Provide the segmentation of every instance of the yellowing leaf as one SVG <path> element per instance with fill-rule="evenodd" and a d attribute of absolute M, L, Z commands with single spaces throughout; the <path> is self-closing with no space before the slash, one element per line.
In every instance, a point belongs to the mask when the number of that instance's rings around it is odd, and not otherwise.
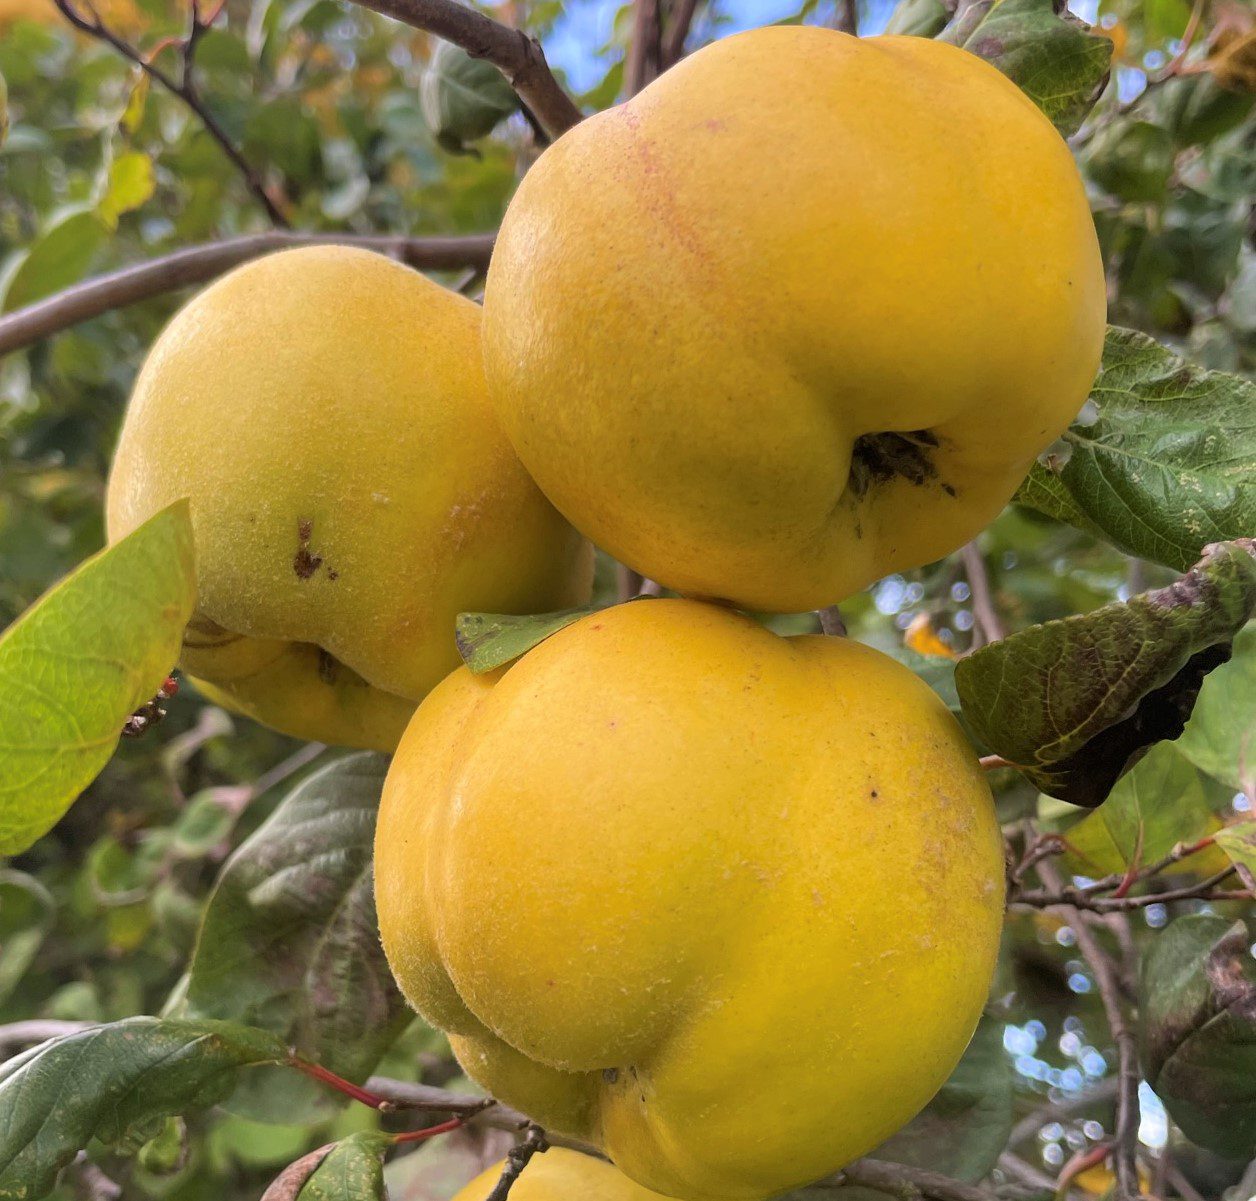
<path fill-rule="evenodd" d="M 904 640 L 908 648 L 922 655 L 940 656 L 953 659 L 957 658 L 955 652 L 938 635 L 928 614 L 922 613 L 913 618 L 905 633 Z"/>
<path fill-rule="evenodd" d="M 0 636 L 0 854 L 13 855 L 26 849 L 51 828 L 112 757 L 125 719 L 153 696 L 178 657 L 183 631 L 195 603 L 192 531 L 186 500 L 162 511 L 122 541 L 91 558 L 37 602 Z"/>
<path fill-rule="evenodd" d="M 98 207 L 101 220 L 111 229 L 116 229 L 120 215 L 142 206 L 155 192 L 155 182 L 153 162 L 146 154 L 139 152 L 128 152 L 117 157 L 111 163 L 105 188 Z"/>

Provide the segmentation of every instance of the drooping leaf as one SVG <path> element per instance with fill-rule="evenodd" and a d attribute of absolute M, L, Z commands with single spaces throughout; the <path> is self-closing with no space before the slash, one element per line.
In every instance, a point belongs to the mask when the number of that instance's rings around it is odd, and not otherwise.
<path fill-rule="evenodd" d="M 95 210 L 78 208 L 56 215 L 24 252 L 10 263 L 5 275 L 3 310 L 9 312 L 30 304 L 80 281 L 86 274 L 108 235 Z"/>
<path fill-rule="evenodd" d="M 183 630 L 195 604 L 192 532 L 186 502 L 178 502 L 108 549 L 96 555 L 49 592 L 0 636 L 0 854 L 20 853 L 50 829 L 111 758 L 127 716 L 152 698 L 179 655 Z"/>
<path fill-rule="evenodd" d="M 91 1140 L 137 1146 L 158 1133 L 167 1117 L 213 1105 L 228 1093 L 241 1067 L 285 1061 L 287 1051 L 281 1041 L 262 1031 L 228 1023 L 166 1021 L 154 1018 L 137 1018 L 95 1027 L 42 1044 L 0 1066 L 0 1200 L 34 1201 L 50 1192 L 61 1169 Z"/>
<path fill-rule="evenodd" d="M 886 34 L 919 36 L 929 38 L 934 37 L 946 26 L 949 14 L 942 0 L 899 0 L 890 16 L 885 29 Z"/>
<path fill-rule="evenodd" d="M 226 863 L 210 898 L 191 964 L 187 995 L 191 1015 L 240 1021 L 268 1029 L 311 1058 L 350 1079 L 364 1079 L 410 1019 L 407 1008 L 392 979 L 380 944 L 373 897 L 372 844 L 376 812 L 387 763 L 386 757 L 365 752 L 340 759 L 303 781 Z"/>
<path fill-rule="evenodd" d="M 968 1182 L 980 1181 L 993 1168 L 1008 1141 L 1013 1122 L 1013 1072 L 1003 1045 L 1003 1023 L 989 1017 L 983 1017 L 965 1054 L 942 1089 L 918 1116 L 870 1154 L 873 1158 L 908 1164 Z"/>
<path fill-rule="evenodd" d="M 1220 829 L 1222 823 L 1217 813 L 1231 802 L 1232 790 L 1202 772 L 1181 754 L 1175 742 L 1155 745 L 1114 787 L 1104 804 L 1066 831 L 1070 852 L 1070 867 L 1080 874 L 1096 877 L 1121 872 L 1136 862 L 1143 866 L 1161 859 L 1180 842 L 1194 842 Z"/>
<path fill-rule="evenodd" d="M 1206 674 L 1229 658 L 1232 640 L 1256 609 L 1256 561 L 1251 540 L 1209 547 L 1198 565 L 1173 584 L 1088 613 L 1031 627 L 979 650 L 956 664 L 956 684 L 966 720 L 983 743 L 1016 765 L 1044 793 L 1088 808 L 1101 803 L 1137 752 L 1158 741 L 1179 736 Z"/>
<path fill-rule="evenodd" d="M 0 870 L 0 1004 L 5 1001 L 20 981 L 42 944 L 55 916 L 55 903 L 51 894 L 35 877 L 18 871 Z"/>
<path fill-rule="evenodd" d="M 1205 543 L 1253 536 L 1256 525 L 1256 385 L 1235 376 L 1196 368 L 1141 333 L 1114 328 L 1108 331 L 1102 368 L 1090 395 L 1099 415 L 1074 423 L 1064 436 L 1072 454 L 1058 470 L 1036 463 L 1015 499 L 1105 540 L 1128 553 L 1184 570 L 1196 561 Z"/>
<path fill-rule="evenodd" d="M 1256 777 L 1256 627 L 1248 627 L 1235 638 L 1232 659 L 1220 667 L 1206 681 L 1185 731 L 1177 744 L 1182 754 L 1201 769 L 1237 790 L 1250 790 Z"/>
<path fill-rule="evenodd" d="M 420 83 L 420 105 L 424 120 L 442 146 L 455 151 L 463 150 L 466 144 L 486 136 L 503 119 L 519 107 L 518 97 L 509 83 L 498 69 L 486 60 L 474 58 L 463 49 L 448 42 L 438 41 Z"/>
<path fill-rule="evenodd" d="M 590 613 L 597 611 L 598 605 L 550 613 L 523 616 L 477 613 L 458 614 L 456 625 L 457 646 L 464 662 L 472 672 L 479 674 L 491 671 L 521 656 L 548 637 Z"/>
<path fill-rule="evenodd" d="M 1042 110 L 1066 137 L 1077 131 L 1107 81 L 1113 43 L 1064 10 L 1057 12 L 1052 0 L 1001 0 L 990 6 L 972 6 L 943 37 L 986 59 L 1014 81 Z"/>
<path fill-rule="evenodd" d="M 1201 913 L 1180 918 L 1155 939 L 1143 963 L 1141 986 L 1141 1058 L 1147 1080 L 1181 1130 L 1195 1143 L 1225 1155 L 1251 1157 L 1256 1151 L 1256 963 L 1248 952 L 1252 939 L 1244 924 Z"/>

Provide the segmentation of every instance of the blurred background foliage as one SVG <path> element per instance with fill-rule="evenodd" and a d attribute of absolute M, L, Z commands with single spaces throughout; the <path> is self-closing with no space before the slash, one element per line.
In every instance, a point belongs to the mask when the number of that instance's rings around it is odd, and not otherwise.
<path fill-rule="evenodd" d="M 206 898 L 225 856 L 262 822 L 290 783 L 327 756 L 204 705 L 186 689 L 157 733 L 124 748 L 52 835 L 0 871 L 0 1023 L 25 1019 L 108 1020 L 161 1011 L 178 989 Z M 452 233 L 491 230 L 538 148 L 533 128 L 517 113 L 479 130 L 450 133 L 442 119 L 441 58 L 431 39 L 337 0 L 233 0 L 201 42 L 196 59 L 201 95 L 293 227 L 357 233 Z M 1111 321 L 1142 329 L 1205 365 L 1250 374 L 1256 366 L 1256 123 L 1251 62 L 1232 52 L 1253 25 L 1252 8 L 1238 0 L 1078 0 L 1076 12 L 1112 37 L 1115 69 L 1099 103 L 1073 143 L 1087 180 L 1108 268 Z M 0 157 L 0 304 L 7 312 L 89 276 L 196 243 L 270 227 L 265 213 L 194 114 L 103 44 L 71 31 L 49 0 L 0 0 L 0 72 L 8 84 L 11 128 Z M 103 541 L 101 504 L 108 459 L 128 391 L 147 347 L 181 298 L 172 294 L 108 314 L 0 361 L 0 628 Z M 1102 1084 L 1114 1070 L 1109 1036 L 1069 929 L 1053 916 L 1020 912 L 1011 917 L 992 1010 L 1003 1031 L 995 1052 L 1015 1069 L 1014 1158 L 1051 1176 L 1066 1158 L 1104 1138 Z M 128 1197 L 229 1201 L 257 1198 L 279 1169 L 306 1149 L 377 1121 L 367 1110 L 328 1110 L 289 1127 L 216 1111 L 173 1126 L 119 1172 Z M 1171 577 L 1036 513 L 1011 508 L 981 540 L 996 606 L 1009 629 L 1090 609 Z M 842 608 L 852 633 L 887 649 L 950 655 L 980 637 L 971 580 L 960 557 L 887 581 Z M 541 35 L 552 62 L 588 109 L 616 101 L 632 22 L 630 6 L 601 0 L 519 0 L 486 8 Z M 461 1135 L 403 1158 L 389 1170 L 396 1199 L 441 1201 L 502 1147 L 498 1137 Z M 774 19 L 830 23 L 842 16 L 828 3 L 715 0 L 700 4 L 689 45 Z M 101 17 L 146 52 L 178 58 L 164 40 L 185 33 L 188 0 L 98 0 Z M 416 1025 L 390 1054 L 383 1071 L 444 1085 L 458 1074 L 440 1037 Z M 1215 1198 L 1236 1184 L 1244 1168 L 1183 1144 L 1175 1161 L 1201 1195 Z M 1144 1090 L 1143 1137 L 1153 1147 L 1174 1137 L 1154 1096 Z M 1008 784 L 999 803 L 1011 822 L 1039 804 L 1025 785 Z M 884 29 L 894 7 L 883 0 L 859 0 L 860 33 Z M 1145 938 L 1170 918 L 1163 905 L 1132 914 L 1133 938 Z M 1032 1178 L 1011 1170 L 1002 1177 L 1010 1195 L 1034 1196 Z M 1111 1181 L 1099 1168 L 1077 1184 L 1101 1194 Z M 813 614 L 775 620 L 780 629 L 814 628 Z M 614 595 L 615 565 L 602 562 L 600 593 Z M 1094 1113 L 1074 1100 L 1099 1084 Z M 84 1195 L 78 1176 L 58 1196 Z"/>

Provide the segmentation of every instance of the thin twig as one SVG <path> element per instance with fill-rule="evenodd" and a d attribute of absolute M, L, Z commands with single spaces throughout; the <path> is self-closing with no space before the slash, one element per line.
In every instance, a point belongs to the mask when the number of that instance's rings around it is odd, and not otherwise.
<path fill-rule="evenodd" d="M 1138 1096 L 1139 1074 L 1134 1033 L 1126 1018 L 1117 970 L 1091 930 L 1086 915 L 1074 906 L 1063 906 L 1076 936 L 1078 948 L 1093 972 L 1102 1007 L 1118 1052 L 1116 1111 L 1112 1156 L 1117 1186 L 1117 1201 L 1129 1201 L 1142 1195 L 1136 1162 L 1139 1113 Z M 1038 875 L 1048 889 L 1058 893 L 1064 888 L 1061 877 L 1054 864 L 1044 861 L 1037 865 Z"/>
<path fill-rule="evenodd" d="M 481 234 L 456 237 L 407 237 L 392 235 L 346 235 L 284 231 L 275 231 L 186 247 L 171 254 L 84 281 L 0 318 L 0 356 L 33 344 L 74 325 L 107 312 L 185 287 L 204 283 L 246 261 L 278 250 L 311 245 L 347 245 L 393 254 L 416 269 L 442 270 L 473 266 L 484 270 L 490 257 L 495 234 Z"/>
<path fill-rule="evenodd" d="M 1048 1104 L 1036 1109 L 1018 1122 L 1012 1129 L 1007 1145 L 1014 1147 L 1036 1135 L 1043 1126 L 1052 1121 L 1066 1120 L 1076 1113 L 1094 1106 L 1111 1102 L 1116 1095 L 1117 1081 L 1113 1078 L 1108 1078 L 1095 1084 L 1084 1092 L 1059 1102 Z"/>
<path fill-rule="evenodd" d="M 1000 756 L 992 754 L 980 757 L 979 762 L 980 767 L 986 771 L 1008 768 L 1014 768 L 1019 766 Z"/>
<path fill-rule="evenodd" d="M 998 1156 L 998 1166 L 1009 1175 L 1037 1189 L 1041 1189 L 1056 1193 L 1056 1182 L 1047 1174 L 1011 1151 L 1005 1151 Z"/>
<path fill-rule="evenodd" d="M 545 1152 L 549 1147 L 545 1131 L 534 1124 L 529 1124 L 526 1129 L 523 1140 L 513 1146 L 507 1154 L 505 1163 L 501 1175 L 485 1201 L 506 1201 L 510 1190 L 534 1155 Z"/>
<path fill-rule="evenodd" d="M 1178 74 L 1190 51 L 1199 28 L 1207 0 L 1195 0 L 1181 42 L 1179 49 L 1172 59 L 1158 75 L 1157 80 L 1161 77 L 1170 78 Z"/>
<path fill-rule="evenodd" d="M 460 47 L 473 57 L 490 62 L 500 70 L 549 135 L 556 138 L 583 119 L 583 115 L 550 70 L 540 43 L 524 32 L 500 23 L 454 0 L 356 0 L 362 6 L 444 39 Z"/>
<path fill-rule="evenodd" d="M 835 24 L 835 29 L 858 37 L 858 5 L 857 0 L 839 0 Z"/>
<path fill-rule="evenodd" d="M 60 12 L 76 29 L 111 46 L 119 54 L 177 98 L 198 117 L 207 131 L 239 173 L 274 225 L 287 229 L 289 222 L 268 193 L 260 177 L 203 101 L 196 86 L 192 68 L 196 45 L 207 26 L 201 21 L 198 3 L 192 3 L 192 29 L 183 45 L 181 74 L 178 80 L 112 30 L 90 6 L 87 15 L 77 7 L 75 0 L 54 0 Z"/>
<path fill-rule="evenodd" d="M 855 1161 L 833 1179 L 832 1184 L 855 1185 L 886 1192 L 896 1196 L 903 1196 L 905 1185 L 933 1201 L 992 1201 L 992 1194 L 981 1189 L 930 1171 L 875 1159 L 866 1158 Z"/>
<path fill-rule="evenodd" d="M 817 611 L 817 615 L 823 634 L 831 636 L 847 636 L 847 628 L 839 607 L 836 605 L 832 605 Z"/>
<path fill-rule="evenodd" d="M 961 549 L 960 553 L 971 594 L 972 609 L 975 620 L 974 631 L 980 631 L 982 643 L 997 642 L 1006 636 L 1006 629 L 994 603 L 984 556 L 975 542 L 969 542 Z M 978 640 L 974 637 L 974 649 L 976 649 Z"/>
<path fill-rule="evenodd" d="M 1008 903 L 1033 908 L 1068 907 L 1100 914 L 1128 912 L 1144 908 L 1154 904 L 1166 904 L 1186 900 L 1198 900 L 1212 903 L 1253 899 L 1252 889 L 1220 889 L 1218 885 L 1235 874 L 1237 869 L 1231 866 L 1204 880 L 1172 890 L 1134 896 L 1112 897 L 1096 896 L 1082 889 L 1065 886 L 1059 889 L 1028 890 L 1013 895 Z"/>
<path fill-rule="evenodd" d="M 666 31 L 663 37 L 661 53 L 662 67 L 665 71 L 684 57 L 686 40 L 690 31 L 698 6 L 698 0 L 677 0 L 673 10 L 669 17 Z"/>

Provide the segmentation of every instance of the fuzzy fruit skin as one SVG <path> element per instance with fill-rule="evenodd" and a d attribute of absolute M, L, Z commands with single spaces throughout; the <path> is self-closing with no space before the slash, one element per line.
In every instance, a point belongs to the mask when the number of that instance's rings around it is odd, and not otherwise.
<path fill-rule="evenodd" d="M 531 1159 L 509 1193 L 515 1201 L 662 1201 L 659 1195 L 641 1187 L 606 1162 L 572 1150 L 556 1147 Z M 500 1178 L 505 1165 L 504 1160 L 483 1172 L 460 1191 L 452 1201 L 486 1201 Z"/>
<path fill-rule="evenodd" d="M 921 1108 L 954 1068 L 977 1023 L 994 967 L 1003 907 L 1003 851 L 990 793 L 973 751 L 940 699 L 912 673 L 876 650 L 840 637 L 780 638 L 739 614 L 693 600 L 638 601 L 580 619 L 496 674 L 453 673 L 420 706 L 398 748 L 383 793 L 375 847 L 376 898 L 384 946 L 401 988 L 424 1017 L 447 1032 L 463 1067 L 488 1090 L 547 1126 L 601 1146 L 621 1170 L 648 1189 L 690 1199 L 760 1198 L 822 1177 L 878 1144 Z"/>
<path fill-rule="evenodd" d="M 198 609 L 185 638 L 182 665 L 213 699 L 296 737 L 391 751 L 419 699 L 458 663 L 453 621 L 460 610 L 531 612 L 577 605 L 587 598 L 591 579 L 590 549 L 541 495 L 519 463 L 491 413 L 482 376 L 477 306 L 382 255 L 344 246 L 289 250 L 245 264 L 214 283 L 182 308 L 156 341 L 141 371 L 125 418 L 107 490 L 109 539 L 117 540 L 174 500 L 190 496 L 198 572 Z"/>
<path fill-rule="evenodd" d="M 994 67 L 951 45 L 915 37 L 856 38 L 814 27 L 770 27 L 717 41 L 683 60 L 629 102 L 585 120 L 550 146 L 520 184 L 498 238 L 485 294 L 485 359 L 492 401 L 525 467 L 571 522 L 625 564 L 675 590 L 762 610 L 800 611 L 836 602 L 883 576 L 940 558 L 963 544 L 999 513 L 1039 454 L 1063 431 L 1085 401 L 1100 358 L 1106 309 L 1102 261 L 1083 185 L 1066 144 L 1034 104 Z M 856 439 L 887 431 L 927 433 L 897 467 Z"/>

